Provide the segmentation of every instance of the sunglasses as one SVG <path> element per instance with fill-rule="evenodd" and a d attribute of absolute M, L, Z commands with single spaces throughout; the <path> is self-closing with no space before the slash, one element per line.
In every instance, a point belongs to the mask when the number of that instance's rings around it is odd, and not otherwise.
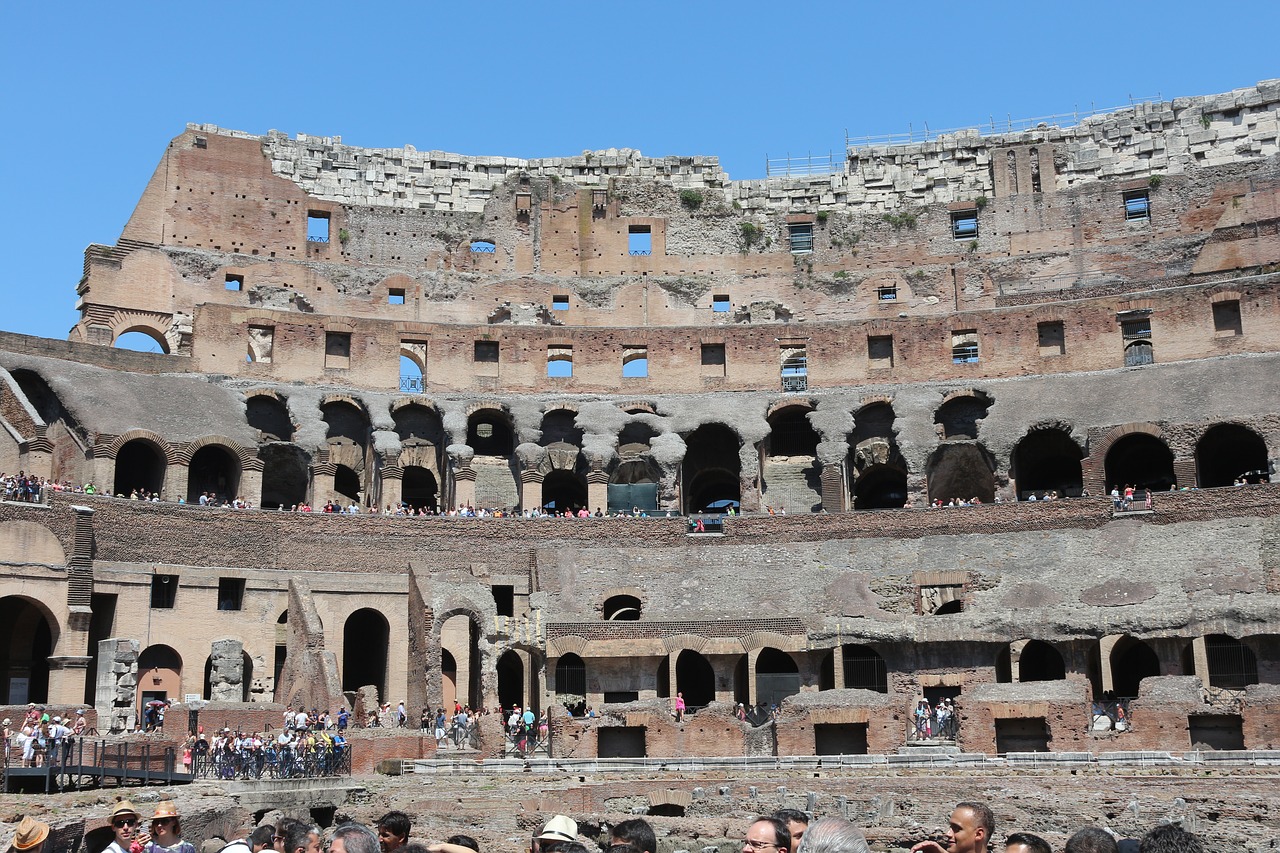
<path fill-rule="evenodd" d="M 115 828 L 120 828 L 131 827 L 137 825 L 139 821 L 138 818 L 121 818 L 113 821 L 112 824 Z"/>
<path fill-rule="evenodd" d="M 156 818 L 152 820 L 152 826 L 163 826 L 170 825 L 174 819 L 170 817 L 164 817 L 162 818 Z"/>

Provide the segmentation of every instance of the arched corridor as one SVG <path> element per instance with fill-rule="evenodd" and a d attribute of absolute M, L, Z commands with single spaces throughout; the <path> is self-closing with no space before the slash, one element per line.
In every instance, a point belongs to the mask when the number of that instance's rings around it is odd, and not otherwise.
<path fill-rule="evenodd" d="M 0 677 L 6 704 L 21 705 L 30 702 L 45 703 L 49 698 L 49 657 L 52 653 L 55 641 L 51 616 L 35 603 L 21 596 L 7 596 L 0 599 Z"/>

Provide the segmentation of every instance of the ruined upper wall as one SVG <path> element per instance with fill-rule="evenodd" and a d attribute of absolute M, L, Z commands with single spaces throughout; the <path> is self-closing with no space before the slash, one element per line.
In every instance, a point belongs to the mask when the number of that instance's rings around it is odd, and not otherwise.
<path fill-rule="evenodd" d="M 314 197 L 356 206 L 480 212 L 497 187 L 514 175 L 565 179 L 583 187 L 605 187 L 615 177 L 668 181 L 676 187 L 719 191 L 746 210 L 800 209 L 862 212 L 1029 192 L 1037 177 L 1044 192 L 1098 180 L 1184 172 L 1188 167 L 1229 165 L 1280 153 L 1280 78 L 1228 93 L 1144 104 L 1085 120 L 1073 127 L 1038 126 L 1022 132 L 984 136 L 976 128 L 917 144 L 850 148 L 842 174 L 731 182 L 715 157 L 646 157 L 632 149 L 614 149 L 561 158 L 472 157 L 411 147 L 370 149 L 344 145 L 340 138 L 299 134 L 295 140 L 275 130 L 263 138 L 206 124 L 189 126 L 190 131 L 260 140 L 273 173 L 291 181 Z"/>

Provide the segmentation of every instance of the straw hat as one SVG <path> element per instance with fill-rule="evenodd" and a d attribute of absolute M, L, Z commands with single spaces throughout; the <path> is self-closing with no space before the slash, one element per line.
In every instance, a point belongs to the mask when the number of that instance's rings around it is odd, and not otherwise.
<path fill-rule="evenodd" d="M 125 815 L 132 815 L 140 819 L 140 814 L 130 801 L 122 798 L 118 800 L 109 815 L 109 818 L 113 821 L 118 817 Z"/>
<path fill-rule="evenodd" d="M 9 718 L 5 718 L 0 725 L 3 725 L 5 727 L 12 725 L 12 720 Z"/>
<path fill-rule="evenodd" d="M 48 836 L 50 829 L 48 824 L 38 821 L 29 816 L 25 816 L 19 824 L 14 838 L 11 844 L 13 849 L 23 851 L 38 847 Z"/>
<path fill-rule="evenodd" d="M 577 841 L 578 824 L 572 819 L 562 815 L 555 815 L 545 824 L 541 833 L 538 837 L 540 840 L 563 841 Z"/>
<path fill-rule="evenodd" d="M 167 818 L 178 818 L 179 814 L 174 801 L 170 799 L 162 799 L 157 802 L 156 808 L 151 820 Z"/>

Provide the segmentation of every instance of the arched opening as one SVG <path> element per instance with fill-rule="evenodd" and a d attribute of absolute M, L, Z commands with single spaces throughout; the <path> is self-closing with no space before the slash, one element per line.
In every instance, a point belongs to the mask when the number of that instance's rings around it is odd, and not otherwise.
<path fill-rule="evenodd" d="M 416 358 L 402 354 L 400 360 L 399 388 L 401 392 L 419 394 L 424 392 L 424 377 L 423 368 Z"/>
<path fill-rule="evenodd" d="M 979 422 L 985 418 L 992 403 L 991 398 L 982 391 L 955 397 L 943 403 L 935 413 L 935 424 L 942 426 L 943 439 L 969 438 L 978 439 Z"/>
<path fill-rule="evenodd" d="M 379 611 L 369 608 L 363 608 L 351 614 L 346 621 L 343 632 L 343 657 L 342 690 L 354 691 L 369 685 L 376 687 L 380 701 L 389 701 L 386 691 L 386 676 L 389 642 L 389 626 L 385 617 Z"/>
<path fill-rule="evenodd" d="M 884 464 L 871 466 L 860 472 L 854 482 L 854 510 L 902 508 L 907 502 L 907 473 L 896 466 Z"/>
<path fill-rule="evenodd" d="M 487 409 L 472 414 L 468 420 L 468 430 L 467 443 L 474 451 L 477 456 L 509 457 L 514 447 L 512 430 L 507 417 L 499 411 Z"/>
<path fill-rule="evenodd" d="M 30 702 L 44 703 L 48 701 L 49 673 L 48 659 L 54 647 L 54 634 L 51 619 L 42 608 L 27 599 L 17 596 L 0 597 L 0 675 L 3 679 L 3 689 L 7 705 L 23 705 Z"/>
<path fill-rule="evenodd" d="M 1110 661 L 1113 693 L 1118 697 L 1131 698 L 1139 696 L 1139 686 L 1142 679 L 1160 675 L 1159 657 L 1145 642 L 1126 635 L 1116 642 L 1110 653 Z"/>
<path fill-rule="evenodd" d="M 273 683 L 277 691 L 281 683 L 281 677 L 287 660 L 287 645 L 288 633 L 287 629 L 288 615 L 287 609 L 278 616 L 275 638 L 273 669 Z M 275 699 L 279 701 L 278 694 Z"/>
<path fill-rule="evenodd" d="M 567 510 L 574 512 L 587 506 L 588 492 L 585 477 L 568 470 L 554 470 L 545 475 L 542 490 L 543 508 L 561 513 Z"/>
<path fill-rule="evenodd" d="M 1075 497 L 1080 495 L 1083 487 L 1081 460 L 1085 454 L 1065 430 L 1055 428 L 1032 431 L 1020 441 L 1013 454 L 1012 476 L 1016 479 L 1019 499 L 1024 501 L 1034 492 L 1039 497 L 1054 490 L 1062 496 Z"/>
<path fill-rule="evenodd" d="M 445 707 L 451 709 L 458 700 L 457 687 L 457 666 L 455 657 L 446 649 L 442 649 L 440 669 L 442 678 L 442 700 Z"/>
<path fill-rule="evenodd" d="M 359 474 L 351 468 L 345 465 L 337 465 L 334 476 L 334 491 L 339 495 L 352 503 L 360 503 L 361 482 Z"/>
<path fill-rule="evenodd" d="M 583 431 L 576 423 L 576 413 L 562 408 L 545 413 L 542 419 L 540 445 L 545 446 L 560 442 L 566 443 L 581 448 L 583 437 Z"/>
<path fill-rule="evenodd" d="M 140 714 L 145 709 L 147 702 L 154 701 L 176 700 L 183 697 L 182 686 L 182 659 L 175 649 L 167 645 L 159 644 L 150 646 L 140 653 L 137 663 L 137 706 Z M 207 687 L 203 697 L 208 698 Z"/>
<path fill-rule="evenodd" d="M 305 498 L 309 476 L 307 457 L 303 450 L 295 445 L 281 442 L 268 444 L 261 447 L 258 454 L 263 461 L 262 490 L 260 505 L 263 509 L 291 508 L 303 502 Z"/>
<path fill-rule="evenodd" d="M 808 415 L 811 410 L 803 406 L 787 406 L 772 413 L 768 419 L 770 430 L 767 440 L 767 452 L 769 456 L 787 457 L 804 456 L 815 457 L 820 437 L 809 421 Z"/>
<path fill-rule="evenodd" d="M 1198 485 L 1202 488 L 1230 486 L 1242 479 L 1250 483 L 1259 483 L 1270 471 L 1265 441 L 1255 431 L 1238 424 L 1218 424 L 1206 431 L 1197 444 L 1195 453 Z"/>
<path fill-rule="evenodd" d="M 294 427 L 285 402 L 266 394 L 255 394 L 246 400 L 246 420 L 251 427 L 259 431 L 263 441 L 292 441 Z"/>
<path fill-rule="evenodd" d="M 498 693 L 500 705 L 507 710 L 519 704 L 522 708 L 524 704 L 524 671 L 523 662 L 515 651 L 509 650 L 498 659 L 496 666 Z"/>
<path fill-rule="evenodd" d="M 188 488 L 187 499 L 188 503 L 197 503 L 201 494 L 210 493 L 221 500 L 229 500 L 238 497 L 241 472 L 240 459 L 229 449 L 220 445 L 207 445 L 197 450 L 192 457 L 188 470 Z"/>
<path fill-rule="evenodd" d="M 569 653 L 560 657 L 555 667 L 555 692 L 557 700 L 572 712 L 579 715 L 585 709 L 586 699 L 586 672 L 585 663 L 581 657 L 573 653 Z"/>
<path fill-rule="evenodd" d="M 681 651 L 676 660 L 676 688 L 678 693 L 682 693 L 687 706 L 691 708 L 703 707 L 715 701 L 715 674 L 710 662 L 702 655 L 692 650 L 686 649 Z"/>
<path fill-rule="evenodd" d="M 396 432 L 402 444 L 427 442 L 438 448 L 443 442 L 443 428 L 439 414 L 431 407 L 415 404 L 409 404 L 396 409 L 392 416 Z"/>
<path fill-rule="evenodd" d="M 861 689 L 884 693 L 888 693 L 887 669 L 884 659 L 873 649 L 867 646 L 846 644 L 841 647 L 841 656 L 845 689 Z"/>
<path fill-rule="evenodd" d="M 1166 491 L 1177 484 L 1173 464 L 1173 454 L 1162 440 L 1146 433 L 1131 433 L 1121 438 L 1111 445 L 1105 456 L 1104 465 L 1107 486 L 1123 489 L 1130 484 L 1140 490 Z"/>
<path fill-rule="evenodd" d="M 1019 656 L 1019 682 L 1055 681 L 1065 679 L 1065 665 L 1061 654 L 1050 644 L 1033 639 L 1025 644 Z"/>
<path fill-rule="evenodd" d="M 608 621 L 637 621 L 641 618 L 642 603 L 638 597 L 625 594 L 611 596 L 604 602 L 602 610 L 604 619 Z"/>
<path fill-rule="evenodd" d="M 429 512 L 436 512 L 438 508 L 438 485 L 434 474 L 428 469 L 416 466 L 409 466 L 404 469 L 402 484 L 402 502 L 415 510 L 423 509 Z"/>
<path fill-rule="evenodd" d="M 113 347 L 132 351 L 169 354 L 169 343 L 164 336 L 153 330 L 141 327 L 136 327 L 119 335 L 113 343 Z"/>
<path fill-rule="evenodd" d="M 962 599 L 955 599 L 945 602 L 936 607 L 932 612 L 934 616 L 957 614 L 963 612 L 964 603 Z"/>
<path fill-rule="evenodd" d="M 477 710 L 482 705 L 482 659 L 480 651 L 480 630 L 476 621 L 467 613 L 458 613 L 445 619 L 441 626 L 440 639 L 442 650 L 442 672 L 446 669 L 443 664 L 448 663 L 449 680 L 453 686 L 453 697 L 459 703 Z M 446 651 L 449 657 L 445 659 Z"/>
<path fill-rule="evenodd" d="M 768 705 L 779 704 L 785 697 L 800 693 L 800 677 L 797 665 L 790 655 L 775 648 L 763 648 L 757 658 L 756 670 L 757 701 Z"/>
<path fill-rule="evenodd" d="M 660 660 L 657 668 L 656 677 L 656 692 L 657 698 L 671 698 L 670 685 L 670 661 L 669 656 L 663 656 Z"/>
<path fill-rule="evenodd" d="M 949 501 L 953 499 L 968 501 L 976 497 L 983 503 L 993 503 L 995 488 L 994 472 L 995 468 L 994 460 L 982 445 L 968 442 L 941 445 L 932 455 L 926 467 L 927 486 L 930 500 Z"/>
<path fill-rule="evenodd" d="M 1205 643 L 1210 687 L 1232 690 L 1241 690 L 1249 685 L 1258 683 L 1257 659 L 1253 650 L 1236 639 L 1225 635 L 1210 635 L 1205 638 Z"/>
<path fill-rule="evenodd" d="M 685 817 L 686 813 L 686 808 L 682 805 L 671 803 L 652 804 L 647 810 L 645 815 L 649 816 L 678 817 Z"/>
<path fill-rule="evenodd" d="M 767 505 L 787 508 L 793 511 L 822 511 L 821 483 L 816 453 L 820 437 L 808 420 L 809 408 L 801 406 L 788 406 L 769 415 L 770 434 L 764 442 L 762 466 L 762 494 Z"/>
<path fill-rule="evenodd" d="M 682 467 L 682 475 L 685 511 L 690 513 L 703 512 L 724 512 L 728 506 L 738 507 L 741 499 L 739 447 L 741 443 L 736 433 L 724 424 L 708 424 L 698 428 L 686 440 L 687 447 Z"/>
<path fill-rule="evenodd" d="M 326 439 L 346 438 L 362 448 L 367 447 L 369 436 L 369 421 L 364 411 L 352 403 L 344 400 L 334 400 L 321 405 L 322 416 L 326 426 Z"/>
<path fill-rule="evenodd" d="M 135 491 L 140 493 L 158 494 L 164 485 L 167 461 L 163 452 L 151 440 L 138 438 L 129 441 L 122 445 L 116 455 L 113 491 L 118 495 L 129 496 Z"/>

